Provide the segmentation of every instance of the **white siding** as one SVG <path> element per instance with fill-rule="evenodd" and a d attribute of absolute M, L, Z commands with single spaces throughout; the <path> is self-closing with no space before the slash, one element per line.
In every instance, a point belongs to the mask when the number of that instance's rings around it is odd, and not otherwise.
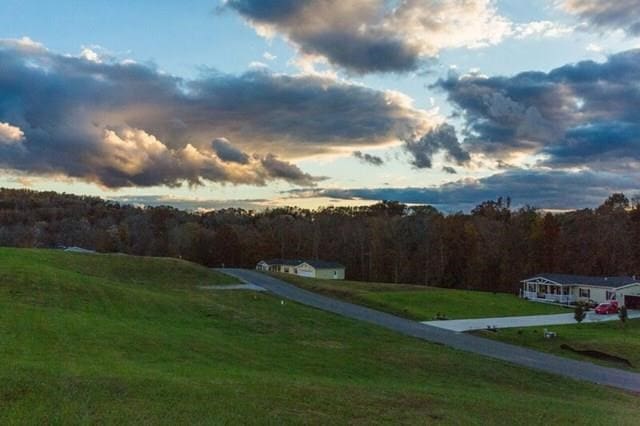
<path fill-rule="evenodd" d="M 640 283 L 627 287 L 617 291 L 616 294 L 616 298 L 621 306 L 624 304 L 624 297 L 627 296 L 640 296 Z"/>
<path fill-rule="evenodd" d="M 301 263 L 303 264 L 298 265 L 296 274 L 300 276 L 307 277 L 315 278 L 316 276 L 316 269 L 310 265 L 306 263 Z"/>
<path fill-rule="evenodd" d="M 596 287 L 585 285 L 580 286 L 576 286 L 573 291 L 577 301 L 583 301 L 585 302 L 591 300 L 597 303 L 602 303 L 607 301 L 606 294 L 607 296 L 607 291 L 613 291 L 613 289 L 609 288 Z M 579 295 L 581 289 L 589 291 L 589 297 Z"/>

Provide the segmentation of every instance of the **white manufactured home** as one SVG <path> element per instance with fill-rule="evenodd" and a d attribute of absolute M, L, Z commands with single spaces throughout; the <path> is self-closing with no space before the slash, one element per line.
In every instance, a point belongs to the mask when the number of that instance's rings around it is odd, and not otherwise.
<path fill-rule="evenodd" d="M 631 277 L 626 276 L 600 277 L 559 274 L 541 274 L 521 281 L 520 297 L 534 301 L 567 304 L 592 301 L 598 303 L 616 300 L 620 306 L 625 306 L 629 309 L 640 309 L 640 281 L 635 276 Z"/>
<path fill-rule="evenodd" d="M 272 259 L 260 261 L 256 266 L 256 270 L 275 272 L 287 273 L 305 277 L 341 280 L 345 279 L 345 268 L 341 263 L 318 260 L 288 259 Z"/>

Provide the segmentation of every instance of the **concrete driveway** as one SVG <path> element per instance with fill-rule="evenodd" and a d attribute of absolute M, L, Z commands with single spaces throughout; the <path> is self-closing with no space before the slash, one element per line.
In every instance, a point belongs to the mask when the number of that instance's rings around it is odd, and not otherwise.
<path fill-rule="evenodd" d="M 542 315 L 522 316 L 489 318 L 475 319 L 453 320 L 427 321 L 421 323 L 423 324 L 457 332 L 461 332 L 485 329 L 488 327 L 505 328 L 511 328 L 537 326 L 547 326 L 571 324 L 576 324 L 573 311 L 565 314 Z M 599 315 L 592 311 L 587 313 L 583 323 L 592 323 L 608 321 L 619 320 L 618 315 Z M 629 319 L 640 318 L 640 311 L 629 311 Z"/>
<path fill-rule="evenodd" d="M 562 357 L 463 333 L 459 333 L 409 320 L 362 306 L 353 304 L 328 297 L 302 289 L 270 276 L 252 270 L 240 269 L 222 269 L 221 271 L 238 278 L 246 283 L 257 285 L 280 297 L 336 314 L 373 324 L 413 337 L 434 343 L 442 344 L 452 348 L 482 355 L 514 364 L 554 374 L 640 393 L 640 374 Z"/>

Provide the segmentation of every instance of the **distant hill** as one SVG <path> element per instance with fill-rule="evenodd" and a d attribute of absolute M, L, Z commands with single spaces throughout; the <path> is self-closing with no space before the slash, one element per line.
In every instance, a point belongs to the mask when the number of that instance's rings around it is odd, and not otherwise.
<path fill-rule="evenodd" d="M 483 202 L 468 213 L 444 214 L 430 206 L 409 206 L 393 201 L 384 201 L 370 206 L 334 208 L 330 207 L 311 210 L 289 207 L 256 212 L 239 209 L 226 209 L 208 212 L 190 212 L 168 207 L 135 207 L 91 197 L 23 190 L 0 189 L 0 246 L 49 248 L 74 247 L 101 252 L 114 252 L 138 255 L 182 258 L 208 266 L 232 266 L 253 267 L 264 258 L 298 258 L 336 261 L 346 266 L 346 279 L 363 281 L 422 284 L 441 287 L 509 292 L 516 292 L 521 279 L 541 272 L 604 276 L 640 275 L 640 205 L 631 202 L 622 194 L 614 194 L 598 208 L 554 214 L 529 208 L 512 209 L 509 198 Z"/>

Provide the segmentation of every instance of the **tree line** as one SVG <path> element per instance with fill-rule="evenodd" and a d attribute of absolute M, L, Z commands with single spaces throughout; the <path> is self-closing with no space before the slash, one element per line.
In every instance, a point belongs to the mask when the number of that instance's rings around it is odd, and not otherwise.
<path fill-rule="evenodd" d="M 370 206 L 350 207 L 329 207 L 312 210 L 289 207 L 270 209 L 259 212 L 240 209 L 225 209 L 202 213 L 190 212 L 168 207 L 135 207 L 92 197 L 25 190 L 0 189 L 0 246 L 49 248 L 77 246 L 102 252 L 118 252 L 136 255 L 178 257 L 208 266 L 254 267 L 258 260 L 272 258 L 307 258 L 339 261 L 345 265 L 348 279 L 510 292 L 516 291 L 521 279 L 537 273 L 548 272 L 606 276 L 640 274 L 640 205 L 621 194 L 612 194 L 600 207 L 554 214 L 529 207 L 512 209 L 508 197 L 483 202 L 468 213 L 445 214 L 430 206 L 408 206 L 394 201 L 384 201 Z"/>

